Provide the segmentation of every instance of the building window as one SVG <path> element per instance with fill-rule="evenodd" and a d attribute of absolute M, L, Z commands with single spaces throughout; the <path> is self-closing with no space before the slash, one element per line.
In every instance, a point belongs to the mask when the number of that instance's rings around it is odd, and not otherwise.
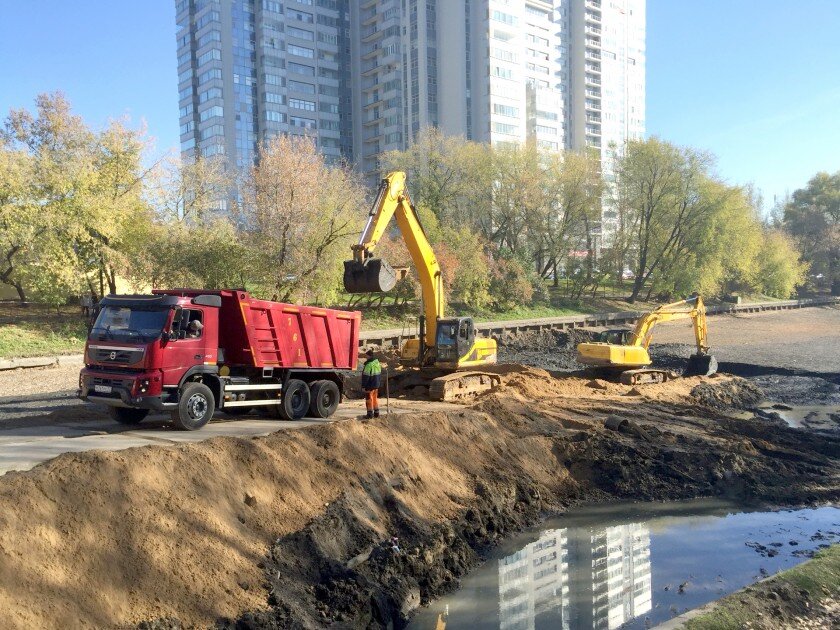
<path fill-rule="evenodd" d="M 203 84 L 213 80 L 222 78 L 222 73 L 221 69 L 217 68 L 213 68 L 199 75 L 199 84 Z"/>
<path fill-rule="evenodd" d="M 304 40 L 310 41 L 314 41 L 314 33 L 311 31 L 299 28 L 292 26 L 287 26 L 286 31 L 287 35 L 293 37 Z"/>
<path fill-rule="evenodd" d="M 211 99 L 216 98 L 222 98 L 222 89 L 218 87 L 213 87 L 199 94 L 199 103 L 204 103 Z"/>
<path fill-rule="evenodd" d="M 494 113 L 504 116 L 511 117 L 518 117 L 519 113 L 519 108 L 508 105 L 496 103 L 494 106 Z"/>
<path fill-rule="evenodd" d="M 295 91 L 307 94 L 315 94 L 315 85 L 309 83 L 301 82 L 293 80 L 288 80 L 288 89 L 291 91 Z"/>
<path fill-rule="evenodd" d="M 316 122 L 314 119 L 306 118 L 295 116 L 289 116 L 289 124 L 292 126 L 298 127 L 306 129 L 316 129 Z"/>
<path fill-rule="evenodd" d="M 314 23 L 314 15 L 311 13 L 301 11 L 287 8 L 286 14 L 287 18 L 291 20 L 295 20 L 306 23 Z"/>
<path fill-rule="evenodd" d="M 294 55 L 311 59 L 314 59 L 314 49 L 299 46 L 290 44 L 287 47 L 287 52 Z"/>
<path fill-rule="evenodd" d="M 199 118 L 201 122 L 203 122 L 213 117 L 223 117 L 223 106 L 214 106 L 200 113 Z"/>
<path fill-rule="evenodd" d="M 513 73 L 511 69 L 499 66 L 493 66 L 493 75 L 500 78 L 509 79 L 513 79 Z"/>
<path fill-rule="evenodd" d="M 516 125 L 508 124 L 504 123 L 494 122 L 493 125 L 493 131 L 497 133 L 508 135 L 515 135 L 518 133 L 518 129 Z"/>
<path fill-rule="evenodd" d="M 198 66 L 204 65 L 204 64 L 214 60 L 221 60 L 221 51 L 215 48 L 206 52 L 198 58 Z"/>
<path fill-rule="evenodd" d="M 512 15 L 504 13 L 497 10 L 493 12 L 492 19 L 509 25 L 516 26 L 518 23 L 518 18 Z"/>
<path fill-rule="evenodd" d="M 301 99 L 291 98 L 289 101 L 289 108 L 301 109 L 307 111 L 316 111 L 316 102 Z"/>
<path fill-rule="evenodd" d="M 315 71 L 314 67 L 309 66 L 292 62 L 289 62 L 287 66 L 288 70 L 295 73 L 307 76 L 315 77 Z"/>
<path fill-rule="evenodd" d="M 265 102 L 268 103 L 284 105 L 285 103 L 285 97 L 282 95 L 270 92 L 266 92 L 264 96 Z"/>
<path fill-rule="evenodd" d="M 265 116 L 266 120 L 270 122 L 276 122 L 281 123 L 286 121 L 286 115 L 282 113 L 273 111 L 266 111 Z"/>

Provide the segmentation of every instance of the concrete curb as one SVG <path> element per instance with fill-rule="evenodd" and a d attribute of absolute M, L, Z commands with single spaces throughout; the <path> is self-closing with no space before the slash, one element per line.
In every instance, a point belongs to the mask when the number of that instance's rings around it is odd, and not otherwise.
<path fill-rule="evenodd" d="M 43 357 L 35 357 L 0 360 L 0 371 L 4 371 L 16 369 L 20 369 L 80 364 L 83 360 L 84 354 L 74 354 L 70 355 L 63 355 Z"/>

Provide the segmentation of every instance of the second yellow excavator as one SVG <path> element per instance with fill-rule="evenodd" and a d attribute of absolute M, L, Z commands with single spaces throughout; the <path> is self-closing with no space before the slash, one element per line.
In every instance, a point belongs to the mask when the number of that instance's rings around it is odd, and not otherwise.
<path fill-rule="evenodd" d="M 418 339 L 408 339 L 401 349 L 401 362 L 420 369 L 433 376 L 429 385 L 429 397 L 436 400 L 455 400 L 486 391 L 499 384 L 500 376 L 491 373 L 463 370 L 469 368 L 497 363 L 497 344 L 495 340 L 478 336 L 471 317 L 445 318 L 445 300 L 441 269 L 405 187 L 406 173 L 397 171 L 389 174 L 382 181 L 366 225 L 357 244 L 352 246 L 353 259 L 345 261 L 344 288 L 349 293 L 387 292 L 395 286 L 397 279 L 393 268 L 383 259 L 372 256 L 390 221 L 394 217 L 419 275 L 424 312 L 420 319 Z"/>
<path fill-rule="evenodd" d="M 690 356 L 684 375 L 710 375 L 716 373 L 718 365 L 716 358 L 709 353 L 705 308 L 702 298 L 697 294 L 684 300 L 661 306 L 640 318 L 633 331 L 622 329 L 602 331 L 595 341 L 582 343 L 577 346 L 577 361 L 585 365 L 620 373 L 620 381 L 625 384 L 657 383 L 666 380 L 671 373 L 667 370 L 649 367 L 652 362 L 648 352 L 653 327 L 658 323 L 688 318 L 692 319 L 695 335 L 696 353 Z"/>

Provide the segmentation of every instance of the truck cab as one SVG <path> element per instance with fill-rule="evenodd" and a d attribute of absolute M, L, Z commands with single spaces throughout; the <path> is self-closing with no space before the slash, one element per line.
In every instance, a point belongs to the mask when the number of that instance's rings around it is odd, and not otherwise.
<path fill-rule="evenodd" d="M 84 361 L 85 366 L 80 375 L 79 395 L 83 400 L 108 405 L 112 418 L 125 423 L 138 423 L 151 411 L 170 411 L 178 406 L 180 389 L 185 381 L 197 374 L 218 374 L 218 334 L 220 297 L 215 295 L 184 297 L 172 295 L 122 295 L 106 297 L 101 301 L 86 344 Z"/>

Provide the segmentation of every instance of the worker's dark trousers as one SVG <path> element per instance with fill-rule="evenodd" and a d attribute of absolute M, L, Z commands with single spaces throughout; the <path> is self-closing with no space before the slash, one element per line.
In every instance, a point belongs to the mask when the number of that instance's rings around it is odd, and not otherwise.
<path fill-rule="evenodd" d="M 367 413 L 367 417 L 379 417 L 378 393 L 378 389 L 365 390 L 365 397 Z"/>

